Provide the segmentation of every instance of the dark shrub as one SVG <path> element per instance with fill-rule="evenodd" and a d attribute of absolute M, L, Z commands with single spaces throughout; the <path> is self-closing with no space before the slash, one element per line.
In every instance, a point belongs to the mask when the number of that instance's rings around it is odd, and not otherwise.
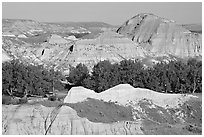
<path fill-rule="evenodd" d="M 28 102 L 27 98 L 23 98 L 19 99 L 19 104 L 24 104 Z"/>
<path fill-rule="evenodd" d="M 68 81 L 72 83 L 73 83 L 78 86 L 82 86 L 82 84 L 84 80 L 85 79 L 89 76 L 89 72 L 87 67 L 84 65 L 80 63 L 81 64 L 78 64 L 75 68 L 71 68 L 69 75 L 67 78 Z"/>
<path fill-rule="evenodd" d="M 11 99 L 13 97 L 10 96 L 2 95 L 2 104 L 8 105 L 9 103 L 10 105 Z"/>
<path fill-rule="evenodd" d="M 57 99 L 55 95 L 51 95 L 53 96 L 49 96 L 48 99 L 48 100 L 52 101 L 56 101 L 56 99 Z"/>
<path fill-rule="evenodd" d="M 14 105 L 18 105 L 19 103 L 19 99 L 15 98 L 13 98 L 15 99 L 11 98 L 10 104 Z"/>

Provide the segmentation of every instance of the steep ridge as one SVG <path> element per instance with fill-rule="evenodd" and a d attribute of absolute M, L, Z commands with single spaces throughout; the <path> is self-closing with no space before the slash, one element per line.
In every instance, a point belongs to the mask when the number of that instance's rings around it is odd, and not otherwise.
<path fill-rule="evenodd" d="M 134 42 L 142 47 L 149 52 L 150 55 L 156 56 L 160 56 L 171 55 L 182 58 L 187 58 L 191 57 L 202 56 L 202 35 L 197 33 L 193 33 L 185 28 L 179 25 L 178 25 L 173 21 L 169 20 L 150 14 L 143 13 L 135 16 L 130 19 L 123 24 L 117 31 L 117 33 L 124 35 L 130 39 Z"/>

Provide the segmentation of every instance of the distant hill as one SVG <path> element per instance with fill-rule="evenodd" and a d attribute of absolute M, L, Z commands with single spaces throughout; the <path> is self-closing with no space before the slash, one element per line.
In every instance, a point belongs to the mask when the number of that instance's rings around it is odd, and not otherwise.
<path fill-rule="evenodd" d="M 115 26 L 102 22 L 53 22 L 38 22 L 33 20 L 19 19 L 2 19 L 2 27 L 4 36 L 15 35 L 15 36 L 24 35 L 26 35 L 22 37 L 28 37 L 32 39 L 31 41 L 39 40 L 41 38 L 33 38 L 33 36 L 40 37 L 42 36 L 44 41 L 44 37 L 46 33 L 47 35 L 52 34 L 56 34 L 64 36 L 74 35 L 77 37 L 82 37 L 88 34 L 90 34 L 87 36 L 83 38 L 87 39 L 93 38 L 100 33 L 105 31 L 107 29 L 112 29 L 116 28 Z"/>
<path fill-rule="evenodd" d="M 195 58 L 202 59 L 202 33 L 196 33 L 203 27 L 195 25 L 177 25 L 174 21 L 162 18 L 152 14 L 141 13 L 128 20 L 118 28 L 115 26 L 102 22 L 69 22 L 53 23 L 39 22 L 31 20 L 13 19 L 3 19 L 2 22 L 3 47 L 6 53 L 4 58 L 6 59 L 7 55 L 12 58 L 14 57 L 29 63 L 42 64 L 48 67 L 53 67 L 54 65 L 56 69 L 68 73 L 70 66 L 75 66 L 80 63 L 86 64 L 90 70 L 94 65 L 103 60 L 108 60 L 113 64 L 125 59 L 138 59 L 142 61 L 145 66 L 151 66 L 162 61 L 178 60 L 182 59 L 185 60 L 189 58 Z M 76 39 L 69 39 L 74 38 Z"/>
<path fill-rule="evenodd" d="M 191 31 L 192 32 L 198 33 L 202 33 L 202 24 L 183 24 L 182 26 Z"/>
<path fill-rule="evenodd" d="M 69 26 L 78 27 L 79 26 L 87 28 L 94 27 L 113 27 L 115 26 L 102 22 L 57 22 L 53 24 L 64 24 Z"/>

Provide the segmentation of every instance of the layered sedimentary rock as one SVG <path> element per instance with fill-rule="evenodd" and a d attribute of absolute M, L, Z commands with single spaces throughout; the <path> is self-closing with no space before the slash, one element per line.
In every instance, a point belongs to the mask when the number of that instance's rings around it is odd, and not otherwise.
<path fill-rule="evenodd" d="M 77 41 L 73 51 L 70 55 L 68 60 L 72 66 L 76 66 L 77 64 L 82 63 L 88 66 L 88 68 L 92 68 L 93 66 L 99 62 L 104 60 L 108 60 L 112 63 L 120 62 L 122 60 L 127 59 L 131 59 L 144 58 L 145 56 L 145 51 L 140 47 L 139 47 L 133 42 L 127 38 L 123 37 L 123 36 L 111 31 L 108 31 L 101 34 L 100 35 L 100 36 L 95 39 L 91 39 L 81 40 Z"/>
<path fill-rule="evenodd" d="M 48 37 L 47 42 L 42 43 L 37 45 L 33 45 L 25 42 L 23 42 L 16 38 L 12 39 L 3 38 L 3 48 L 7 50 L 5 51 L 13 58 L 19 59 L 21 61 L 25 63 L 33 64 L 38 65 L 43 65 L 46 67 L 55 67 L 55 69 L 60 70 L 68 69 L 69 65 L 68 66 L 69 62 L 67 60 L 68 56 L 71 52 L 71 47 L 72 49 L 74 44 L 73 41 L 67 40 L 59 36 L 54 34 L 55 35 L 50 35 L 50 37 Z"/>
<path fill-rule="evenodd" d="M 130 19 L 123 24 L 117 31 L 119 34 L 123 34 L 134 42 L 142 47 L 148 51 L 150 55 L 157 56 L 171 55 L 182 58 L 191 57 L 201 56 L 202 54 L 202 49 L 201 51 L 202 45 L 201 43 L 202 39 L 202 35 L 197 33 L 193 33 L 185 28 L 177 24 L 173 21 L 169 20 L 156 16 L 152 14 L 147 14 L 143 13 L 135 16 Z"/>
<path fill-rule="evenodd" d="M 76 39 L 73 37 L 69 39 L 66 34 L 54 34 L 62 31 L 57 26 L 58 31 L 50 29 L 50 25 L 58 26 L 55 24 L 45 25 L 32 21 L 19 21 L 17 22 L 8 20 L 4 21 L 3 42 L 3 47 L 6 52 L 13 57 L 21 60 L 24 62 L 32 63 L 38 65 L 43 65 L 47 67 L 53 67 L 57 70 L 67 73 L 69 73 L 70 66 L 76 66 L 80 63 L 85 64 L 90 71 L 96 63 L 104 60 L 108 60 L 112 63 L 117 63 L 125 59 L 139 59 L 143 62 L 144 66 L 151 66 L 162 61 L 176 60 L 180 58 L 185 58 L 195 57 L 202 58 L 202 34 L 191 31 L 180 25 L 178 25 L 173 21 L 158 17 L 152 14 L 138 14 L 138 15 L 125 22 L 116 32 L 108 30 L 102 33 L 98 34 L 92 39 Z M 13 26 L 14 30 L 16 31 L 18 27 L 22 29 L 23 34 L 19 33 L 14 35 L 13 30 L 11 34 L 9 26 L 4 24 L 9 24 Z M 42 28 L 52 33 L 52 35 L 41 32 Z M 28 32 L 32 32 L 32 37 L 27 37 Z M 18 38 L 19 35 L 25 35 L 27 38 Z M 23 28 L 23 24 L 27 25 L 27 27 Z M 36 36 L 36 32 L 41 35 Z M 61 24 L 64 29 L 66 26 Z M 83 27 L 81 27 L 82 31 Z"/>
<path fill-rule="evenodd" d="M 63 38 L 61 36 L 54 34 L 49 37 L 45 42 L 38 45 L 34 45 L 26 43 L 12 44 L 14 40 L 4 39 L 4 46 L 13 54 L 18 58 L 23 59 L 27 62 L 32 62 L 36 64 L 42 64 L 46 66 L 54 66 L 58 70 L 62 70 L 63 72 L 69 69 L 70 66 L 75 66 L 80 63 L 84 64 L 91 70 L 95 64 L 99 62 L 104 60 L 108 60 L 112 63 L 116 63 L 122 60 L 127 59 L 133 59 L 144 58 L 146 53 L 141 47 L 139 47 L 133 42 L 127 38 L 112 31 L 108 31 L 101 34 L 97 38 L 93 39 L 89 39 L 74 41 Z M 18 38 L 15 42 L 19 42 Z"/>
<path fill-rule="evenodd" d="M 74 46 L 74 42 L 69 40 L 67 40 L 58 35 L 53 34 L 53 35 L 50 36 L 50 38 L 48 38 L 47 42 L 42 43 L 39 47 L 35 48 L 35 53 L 36 57 L 42 61 L 44 65 L 50 67 L 50 66 L 55 68 L 56 70 L 60 70 L 62 71 L 68 69 L 69 67 L 67 59 L 70 57 L 67 57 L 71 54 L 73 46 Z"/>

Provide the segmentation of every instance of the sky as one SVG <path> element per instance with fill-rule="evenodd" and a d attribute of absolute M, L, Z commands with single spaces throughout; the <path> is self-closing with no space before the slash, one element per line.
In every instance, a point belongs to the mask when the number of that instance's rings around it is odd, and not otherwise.
<path fill-rule="evenodd" d="M 79 2 L 74 3 L 72 2 L 43 2 L 45 3 L 40 2 L 36 3 L 32 2 L 2 2 L 2 18 L 13 19 L 30 19 L 42 22 L 70 22 L 68 21 L 77 22 L 90 22 L 95 21 L 108 23 L 114 25 L 121 25 L 127 20 L 136 15 L 140 13 L 152 13 L 158 16 L 172 20 L 176 21 L 179 24 L 185 24 L 202 23 L 202 2 L 197 2 L 194 3 L 190 2 L 174 2 L 170 3 L 164 2 L 123 2 L 119 3 L 113 2 L 108 2 L 104 3 L 100 2 L 92 3 L 94 2 L 83 2 L 85 3 Z"/>

